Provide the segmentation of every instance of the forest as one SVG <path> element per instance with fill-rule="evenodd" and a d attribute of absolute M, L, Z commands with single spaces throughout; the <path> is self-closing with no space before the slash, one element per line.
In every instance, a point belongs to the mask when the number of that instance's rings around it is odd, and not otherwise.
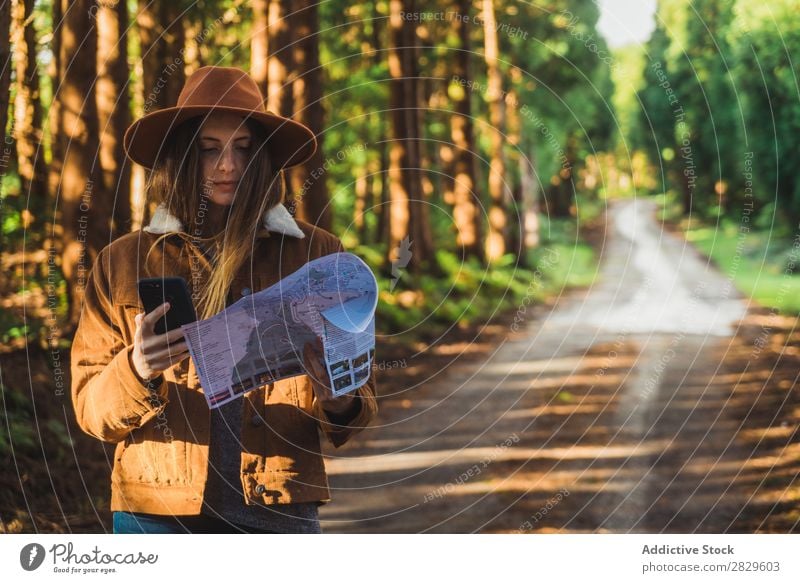
<path fill-rule="evenodd" d="M 369 0 L 362 2 L 289 0 L 0 0 L 0 123 L 5 130 L 0 165 L 0 386 L 3 396 L 0 453 L 8 478 L 0 495 L 0 532 L 91 530 L 99 523 L 91 508 L 107 506 L 106 462 L 90 467 L 81 453 L 101 457 L 102 446 L 81 435 L 70 418 L 68 360 L 87 274 L 101 248 L 148 223 L 155 207 L 145 203 L 145 170 L 126 157 L 122 137 L 129 124 L 149 112 L 174 105 L 186 78 L 205 64 L 245 68 L 259 84 L 268 110 L 303 123 L 315 132 L 320 146 L 310 161 L 284 172 L 288 207 L 295 216 L 334 233 L 373 269 L 379 284 L 378 351 L 385 345 L 385 363 L 412 360 L 449 334 L 469 335 L 501 320 L 515 333 L 531 321 L 532 309 L 596 282 L 603 249 L 605 212 L 613 199 L 647 199 L 657 204 L 659 220 L 693 244 L 747 296 L 778 318 L 800 315 L 800 280 L 795 273 L 800 237 L 800 86 L 795 58 L 800 52 L 800 11 L 796 0 L 658 0 L 654 30 L 645 43 L 613 44 L 597 29 L 602 10 L 593 0 L 548 0 L 532 3 L 503 0 Z M 91 486 L 55 484 L 59 472 L 83 471 Z"/>

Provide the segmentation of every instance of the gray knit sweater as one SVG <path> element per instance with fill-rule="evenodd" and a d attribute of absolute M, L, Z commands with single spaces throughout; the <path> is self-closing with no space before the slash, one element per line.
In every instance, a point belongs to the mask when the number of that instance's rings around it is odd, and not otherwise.
<path fill-rule="evenodd" d="M 221 518 L 230 522 L 259 529 L 285 533 L 321 533 L 317 502 L 264 505 L 245 505 L 240 475 L 242 445 L 240 437 L 244 399 L 237 399 L 211 411 L 211 418 L 208 475 L 201 513 L 212 517 Z M 203 225 L 208 231 L 204 235 L 218 232 L 223 228 L 227 208 L 208 201 L 207 222 Z M 213 260 L 213 248 L 197 243 L 209 260 Z"/>
<path fill-rule="evenodd" d="M 211 422 L 208 476 L 203 504 L 202 513 L 213 517 L 225 519 L 229 522 L 259 529 L 285 533 L 321 533 L 318 515 L 318 502 L 262 505 L 245 505 L 240 475 L 240 469 L 242 445 L 240 439 L 243 399 L 237 399 L 211 411 Z"/>

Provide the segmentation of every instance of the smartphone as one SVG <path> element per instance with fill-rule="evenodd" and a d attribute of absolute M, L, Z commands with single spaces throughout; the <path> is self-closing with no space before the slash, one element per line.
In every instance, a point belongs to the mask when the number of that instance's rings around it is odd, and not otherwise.
<path fill-rule="evenodd" d="M 164 316 L 157 321 L 154 330 L 158 335 L 192 322 L 196 321 L 196 315 L 192 301 L 186 281 L 180 277 L 166 277 L 164 278 L 146 278 L 138 281 L 139 295 L 146 313 L 150 313 L 165 302 L 170 302 L 170 309 Z"/>

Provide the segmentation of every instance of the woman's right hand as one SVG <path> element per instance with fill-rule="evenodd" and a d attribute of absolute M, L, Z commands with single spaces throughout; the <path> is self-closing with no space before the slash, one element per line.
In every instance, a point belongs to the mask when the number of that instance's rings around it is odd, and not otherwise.
<path fill-rule="evenodd" d="M 132 356 L 132 363 L 135 371 L 141 380 L 147 381 L 157 376 L 170 367 L 186 359 L 189 355 L 187 344 L 180 327 L 162 334 L 156 334 L 154 330 L 156 323 L 170 308 L 168 301 L 148 314 L 141 313 L 136 315 L 135 320 L 136 326 Z"/>

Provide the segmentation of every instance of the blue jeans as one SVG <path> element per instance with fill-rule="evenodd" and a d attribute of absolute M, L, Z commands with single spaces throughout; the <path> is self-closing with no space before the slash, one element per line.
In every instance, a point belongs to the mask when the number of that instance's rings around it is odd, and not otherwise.
<path fill-rule="evenodd" d="M 113 514 L 113 534 L 173 534 L 200 533 L 204 534 L 221 533 L 278 534 L 271 531 L 261 530 L 241 525 L 237 525 L 224 520 L 202 515 L 180 516 L 164 516 L 151 514 L 116 511 Z"/>

